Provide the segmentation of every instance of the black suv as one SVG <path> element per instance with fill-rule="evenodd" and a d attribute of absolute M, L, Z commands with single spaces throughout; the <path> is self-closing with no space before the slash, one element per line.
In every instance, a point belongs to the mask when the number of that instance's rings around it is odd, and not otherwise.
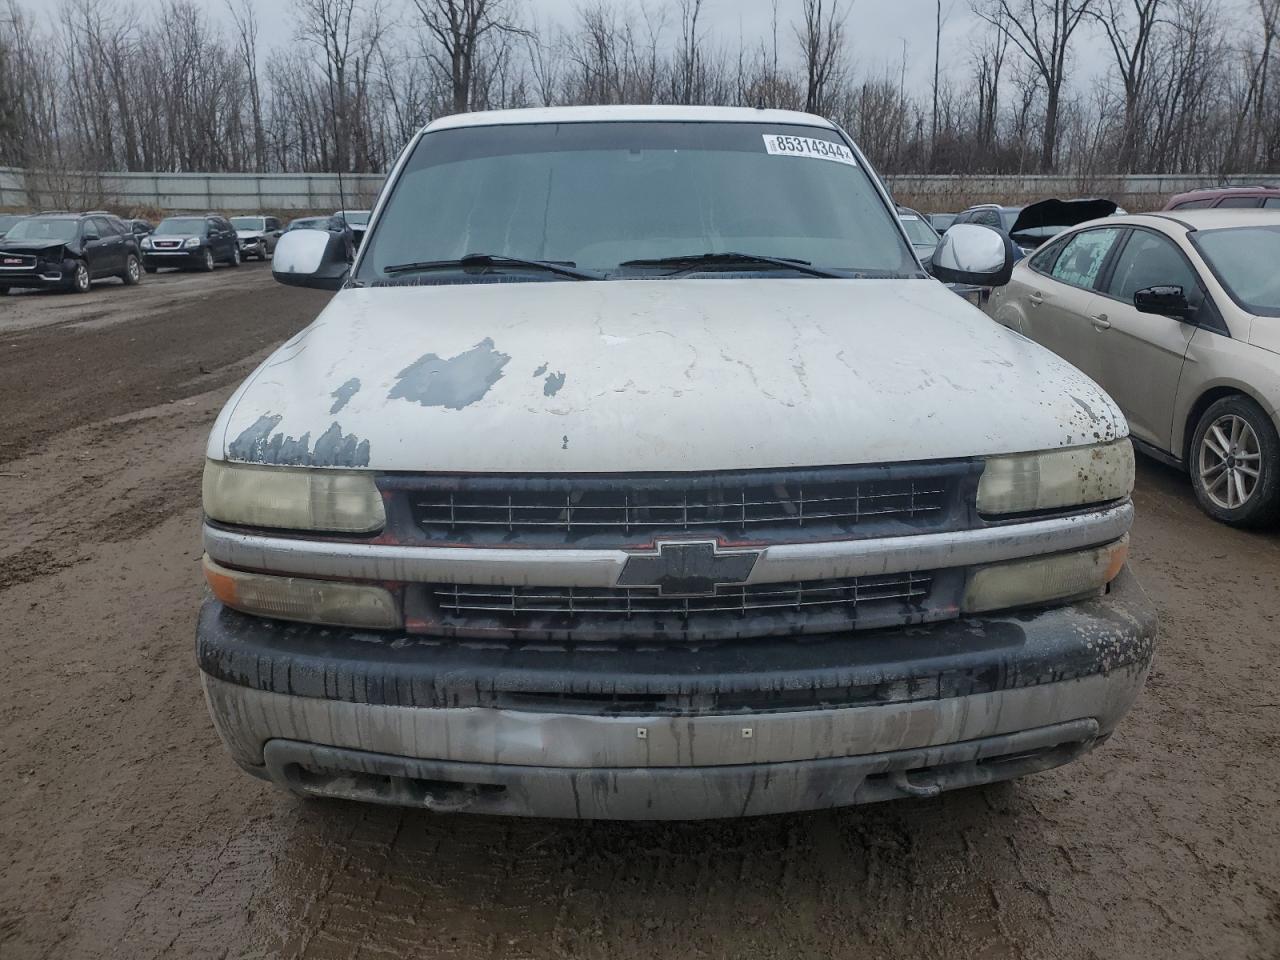
<path fill-rule="evenodd" d="M 237 267 L 241 264 L 241 254 L 237 232 L 227 219 L 217 214 L 170 216 L 160 222 L 152 233 L 141 241 L 146 273 L 154 273 L 159 267 L 191 268 L 212 271 L 218 261 Z"/>
<path fill-rule="evenodd" d="M 141 278 L 141 254 L 137 241 L 123 221 L 113 215 L 102 214 L 38 214 L 26 217 L 14 224 L 0 241 L 0 294 L 7 293 L 10 288 L 56 288 L 78 293 L 88 292 L 93 281 L 116 276 L 127 285 L 137 284 Z"/>

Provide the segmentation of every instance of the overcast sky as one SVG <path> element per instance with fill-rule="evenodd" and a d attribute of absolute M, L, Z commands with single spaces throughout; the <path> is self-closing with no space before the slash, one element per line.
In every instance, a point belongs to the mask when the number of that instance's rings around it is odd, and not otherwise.
<path fill-rule="evenodd" d="M 851 56 L 860 76 L 889 69 L 896 73 L 902 61 L 904 43 L 907 51 L 907 87 L 917 94 L 928 91 L 931 80 L 935 0 L 853 0 L 849 6 L 848 30 Z M 751 45 L 771 34 L 772 0 L 705 0 L 703 16 L 708 37 L 736 50 L 740 35 Z M 942 53 L 943 70 L 959 78 L 967 72 L 969 40 L 978 30 L 980 21 L 971 11 L 969 0 L 943 0 L 944 22 Z M 263 51 L 287 44 L 293 37 L 295 16 L 293 0 L 268 0 L 257 5 Z M 1092 31 L 1080 35 L 1074 49 L 1078 68 L 1073 73 L 1074 85 L 1079 88 L 1108 67 L 1109 57 L 1102 34 Z M 584 0 L 520 0 L 517 6 L 533 13 L 542 26 L 571 23 Z M 789 22 L 799 17 L 800 0 L 778 0 L 780 50 L 794 58 L 797 44 Z M 56 5 L 48 0 L 19 0 L 21 5 L 52 15 Z M 207 0 L 200 5 L 216 19 L 228 20 L 222 2 Z M 135 10 L 157 9 L 175 0 L 131 0 Z M 639 9 L 643 0 L 611 0 L 618 9 Z M 678 23 L 669 22 L 668 39 L 675 39 Z M 650 9 L 660 9 L 662 0 L 646 0 Z"/>

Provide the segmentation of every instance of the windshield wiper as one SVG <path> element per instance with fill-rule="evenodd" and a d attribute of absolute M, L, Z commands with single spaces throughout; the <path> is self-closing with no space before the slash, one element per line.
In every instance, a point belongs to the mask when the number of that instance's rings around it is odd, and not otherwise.
<path fill-rule="evenodd" d="M 476 270 L 496 267 L 513 266 L 550 273 L 578 280 L 603 280 L 600 275 L 584 270 L 577 269 L 573 262 L 556 262 L 480 253 L 472 253 L 455 260 L 419 261 L 393 265 L 383 268 L 383 273 L 389 275 L 402 273 L 450 269 Z"/>
<path fill-rule="evenodd" d="M 828 278 L 845 278 L 840 274 L 814 266 L 806 260 L 737 252 L 722 252 L 673 256 L 653 259 L 637 259 L 620 263 L 619 267 L 675 267 L 668 275 L 673 276 L 709 266 L 754 264 L 766 265 L 793 270 L 810 276 Z"/>

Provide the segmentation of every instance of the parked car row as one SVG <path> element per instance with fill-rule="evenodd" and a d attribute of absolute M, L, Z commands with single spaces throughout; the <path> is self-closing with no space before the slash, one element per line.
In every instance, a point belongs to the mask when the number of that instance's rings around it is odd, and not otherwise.
<path fill-rule="evenodd" d="M 240 216 L 229 219 L 217 213 L 170 216 L 153 225 L 145 219 L 124 220 L 107 211 L 70 212 L 51 211 L 29 215 L 0 215 L 0 296 L 15 288 L 51 288 L 77 293 L 87 292 L 95 281 L 117 277 L 129 286 L 139 282 L 143 272 L 152 274 L 163 268 L 211 271 L 220 263 L 235 267 L 248 258 L 264 261 L 271 257 L 284 230 L 280 218 L 267 215 Z M 323 219 L 330 231 L 345 237 L 356 247 L 368 221 L 368 211 L 342 211 Z M 300 218 L 289 225 L 313 224 L 316 218 Z"/>

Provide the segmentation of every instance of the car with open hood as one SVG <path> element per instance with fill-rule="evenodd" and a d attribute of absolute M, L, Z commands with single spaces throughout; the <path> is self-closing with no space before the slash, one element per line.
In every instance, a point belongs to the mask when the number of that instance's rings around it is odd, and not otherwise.
<path fill-rule="evenodd" d="M 276 350 L 227 402 L 209 435 L 203 486 L 206 601 L 197 620 L 197 664 L 215 727 L 240 767 L 295 793 L 472 813 L 640 819 L 740 816 L 911 797 L 1028 774 L 1071 761 L 1107 740 L 1141 689 L 1153 654 L 1155 614 L 1125 565 L 1134 467 L 1125 419 L 1098 386 L 1054 354 L 990 320 L 942 284 L 1007 281 L 1015 255 L 1007 235 L 969 224 L 952 227 L 924 272 L 881 180 L 850 138 L 824 118 L 786 111 L 659 106 L 573 108 L 461 114 L 433 121 L 408 144 L 390 175 L 358 253 L 332 230 L 290 230 L 280 239 L 271 269 L 282 283 L 337 291 L 314 322 Z"/>
<path fill-rule="evenodd" d="M 50 213 L 33 215 L 17 220 L 0 241 L 0 295 L 16 288 L 56 289 L 76 293 L 88 293 L 93 282 L 108 278 L 119 278 L 128 286 L 140 282 L 142 270 L 139 245 L 124 223 L 110 213 L 90 214 Z"/>
<path fill-rule="evenodd" d="M 224 216 L 210 213 L 203 215 L 176 215 L 161 220 L 152 233 L 142 239 L 141 244 L 146 272 L 154 273 L 161 268 L 193 269 L 211 272 L 219 262 L 238 268 L 242 262 L 240 242 L 235 228 Z"/>
<path fill-rule="evenodd" d="M 986 226 L 1006 234 L 1013 240 L 1020 258 L 1032 252 L 1045 242 L 1064 230 L 1084 222 L 1113 215 L 1119 208 L 1114 201 L 1096 198 L 1064 200 L 1052 198 L 1022 206 L 1004 206 L 996 204 L 980 204 L 969 208 L 956 218 L 955 223 L 971 223 Z"/>

